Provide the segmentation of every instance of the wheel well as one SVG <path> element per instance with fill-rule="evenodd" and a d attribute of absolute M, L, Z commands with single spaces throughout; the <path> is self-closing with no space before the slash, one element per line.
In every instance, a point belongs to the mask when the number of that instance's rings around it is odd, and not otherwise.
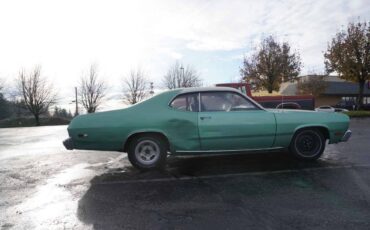
<path fill-rule="evenodd" d="M 294 132 L 296 133 L 301 130 L 310 129 L 314 129 L 318 130 L 323 134 L 325 139 L 330 139 L 330 137 L 328 129 L 326 127 L 318 126 L 309 126 L 311 127 L 306 127 L 300 128 Z"/>
<path fill-rule="evenodd" d="M 159 132 L 138 132 L 140 133 L 136 133 L 129 136 L 125 142 L 123 147 L 123 151 L 126 152 L 127 152 L 129 146 L 132 140 L 134 140 L 136 138 L 143 136 L 154 136 L 159 138 L 164 141 L 165 145 L 166 144 L 168 152 L 170 149 L 170 145 L 167 137 L 163 134 Z"/>

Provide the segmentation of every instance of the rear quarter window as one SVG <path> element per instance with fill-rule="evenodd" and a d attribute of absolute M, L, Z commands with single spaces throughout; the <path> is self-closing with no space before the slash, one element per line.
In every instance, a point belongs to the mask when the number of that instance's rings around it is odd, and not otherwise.
<path fill-rule="evenodd" d="M 199 107 L 198 98 L 199 93 L 193 93 L 189 94 L 184 94 L 176 96 L 171 102 L 169 106 L 177 110 L 184 111 L 197 112 L 199 111 Z"/>

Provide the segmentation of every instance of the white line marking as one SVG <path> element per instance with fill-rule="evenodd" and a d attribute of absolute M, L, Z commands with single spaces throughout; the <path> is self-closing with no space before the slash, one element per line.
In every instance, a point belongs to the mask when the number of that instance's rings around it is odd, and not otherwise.
<path fill-rule="evenodd" d="M 271 171 L 249 172 L 242 173 L 220 174 L 216 175 L 196 176 L 190 176 L 172 177 L 166 178 L 148 179 L 128 180 L 124 181 L 122 180 L 114 181 L 110 181 L 94 183 L 95 185 L 102 184 L 129 184 L 140 183 L 161 182 L 178 181 L 195 180 L 221 178 L 237 177 L 244 176 L 257 176 L 273 174 L 280 174 L 298 172 L 308 172 L 325 170 L 338 169 L 345 169 L 366 168 L 370 168 L 370 164 L 364 164 L 362 165 L 357 165 L 339 166 L 317 167 L 300 169 L 282 170 Z"/>

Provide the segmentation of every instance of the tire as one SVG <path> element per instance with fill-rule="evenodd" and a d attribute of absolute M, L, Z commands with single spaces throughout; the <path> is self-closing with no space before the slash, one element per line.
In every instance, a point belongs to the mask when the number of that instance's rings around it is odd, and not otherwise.
<path fill-rule="evenodd" d="M 289 149 L 293 156 L 301 160 L 305 160 L 310 161 L 316 160 L 321 157 L 325 149 L 326 140 L 323 134 L 319 130 L 315 129 L 303 129 L 296 132 L 292 139 Z"/>
<path fill-rule="evenodd" d="M 128 154 L 128 158 L 131 164 L 135 167 L 142 171 L 147 170 L 163 168 L 165 166 L 167 155 L 167 146 L 165 141 L 161 137 L 154 135 L 142 135 L 136 138 L 135 138 L 129 143 Z"/>

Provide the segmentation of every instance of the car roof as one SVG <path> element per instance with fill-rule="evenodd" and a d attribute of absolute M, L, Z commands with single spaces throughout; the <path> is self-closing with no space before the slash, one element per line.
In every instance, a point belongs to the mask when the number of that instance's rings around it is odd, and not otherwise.
<path fill-rule="evenodd" d="M 192 87 L 190 88 L 183 88 L 179 89 L 179 93 L 191 93 L 198 92 L 215 91 L 224 91 L 239 92 L 240 94 L 240 91 L 236 89 L 229 87 Z"/>
<path fill-rule="evenodd" d="M 261 105 L 256 102 L 251 98 L 244 94 L 239 90 L 234 88 L 228 87 L 190 87 L 188 88 L 181 88 L 174 90 L 172 90 L 173 93 L 174 91 L 177 95 L 185 93 L 190 93 L 207 92 L 211 91 L 215 92 L 216 91 L 220 92 L 224 91 L 231 92 L 235 92 L 241 94 L 245 97 L 246 97 L 250 100 L 259 108 L 264 110 L 264 109 Z"/>

